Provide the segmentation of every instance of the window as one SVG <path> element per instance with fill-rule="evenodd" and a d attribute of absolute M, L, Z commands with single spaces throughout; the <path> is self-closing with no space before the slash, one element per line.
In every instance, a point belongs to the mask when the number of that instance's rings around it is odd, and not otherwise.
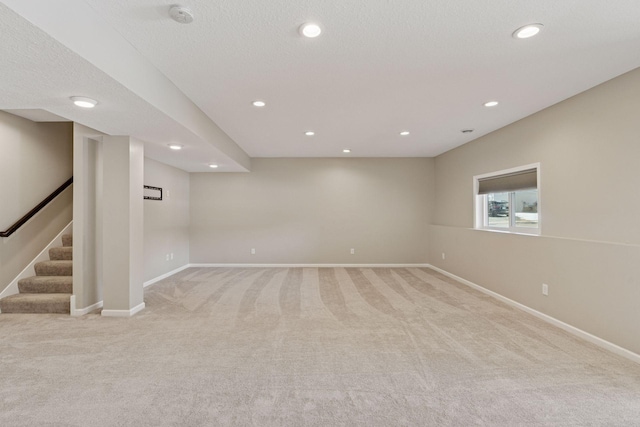
<path fill-rule="evenodd" d="M 481 229 L 498 230 L 531 234 L 540 234 L 540 226 L 539 163 L 502 171 L 479 175 L 474 177 L 475 229 Z"/>

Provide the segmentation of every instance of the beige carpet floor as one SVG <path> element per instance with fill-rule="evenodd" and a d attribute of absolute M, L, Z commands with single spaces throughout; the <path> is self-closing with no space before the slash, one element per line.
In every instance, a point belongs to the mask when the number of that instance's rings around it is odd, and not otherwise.
<path fill-rule="evenodd" d="M 428 269 L 418 268 L 373 269 L 363 268 L 190 268 L 146 289 L 146 310 L 129 319 L 103 318 L 94 313 L 77 319 L 64 315 L 0 314 L 0 426 L 538 426 L 640 426 L 640 367 Z"/>

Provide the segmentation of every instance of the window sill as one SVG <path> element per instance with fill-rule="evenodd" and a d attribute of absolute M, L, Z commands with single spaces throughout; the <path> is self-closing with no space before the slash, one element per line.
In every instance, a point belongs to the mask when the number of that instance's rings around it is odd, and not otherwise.
<path fill-rule="evenodd" d="M 509 230 L 489 228 L 474 228 L 474 230 L 488 232 L 504 234 L 519 235 L 539 237 L 541 233 L 539 229 L 533 231 L 517 230 Z"/>

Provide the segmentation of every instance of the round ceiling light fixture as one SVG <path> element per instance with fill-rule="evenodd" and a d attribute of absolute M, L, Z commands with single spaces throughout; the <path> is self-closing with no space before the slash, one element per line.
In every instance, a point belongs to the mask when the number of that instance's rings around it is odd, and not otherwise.
<path fill-rule="evenodd" d="M 252 105 L 256 107 L 264 107 L 266 106 L 266 102 L 259 100 L 257 100 L 253 102 Z"/>
<path fill-rule="evenodd" d="M 313 131 L 306 131 L 305 134 L 307 136 L 314 136 L 315 134 L 315 132 Z"/>
<path fill-rule="evenodd" d="M 181 150 L 184 146 L 180 144 L 168 144 L 169 148 L 173 150 Z"/>
<path fill-rule="evenodd" d="M 217 164 L 209 164 L 208 166 L 211 168 L 215 169 L 219 167 Z"/>
<path fill-rule="evenodd" d="M 183 6 L 177 5 L 172 5 L 170 8 L 169 13 L 172 19 L 179 23 L 186 24 L 193 22 L 194 18 L 192 11 L 188 8 Z"/>
<path fill-rule="evenodd" d="M 79 107 L 86 108 L 93 108 L 99 103 L 95 100 L 90 98 L 78 96 L 72 96 L 70 98 L 75 105 Z"/>
<path fill-rule="evenodd" d="M 406 136 L 410 135 L 410 132 L 408 131 L 404 131 L 400 132 L 401 137 L 402 136 Z"/>
<path fill-rule="evenodd" d="M 486 107 L 494 107 L 498 105 L 500 103 L 497 101 L 489 101 L 483 104 Z"/>
<path fill-rule="evenodd" d="M 543 29 L 544 25 L 539 23 L 529 24 L 519 28 L 512 34 L 513 37 L 519 39 L 524 39 L 532 37 L 536 35 Z"/>
<path fill-rule="evenodd" d="M 351 153 L 351 150 L 349 149 L 343 149 L 343 153 L 348 153 L 346 154 Z"/>
<path fill-rule="evenodd" d="M 318 24 L 310 22 L 302 24 L 299 28 L 299 31 L 302 36 L 309 38 L 313 38 L 317 37 L 321 34 L 322 30 L 322 28 Z"/>

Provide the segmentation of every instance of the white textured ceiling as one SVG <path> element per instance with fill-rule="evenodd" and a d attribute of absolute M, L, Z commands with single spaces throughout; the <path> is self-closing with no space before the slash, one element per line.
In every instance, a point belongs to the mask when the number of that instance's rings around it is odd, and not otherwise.
<path fill-rule="evenodd" d="M 638 0 L 535 0 L 352 0 L 184 0 L 196 15 L 193 24 L 178 24 L 168 18 L 169 3 L 152 0 L 85 0 L 90 7 L 194 103 L 251 157 L 341 157 L 343 148 L 352 148 L 352 156 L 435 156 L 635 68 L 640 66 L 640 7 Z M 164 142 L 163 114 L 140 98 L 124 96 L 114 99 L 113 109 L 95 110 L 101 130 L 139 135 L 153 145 L 155 137 Z M 115 90 L 98 71 L 85 70 L 77 74 L 78 89 L 64 87 L 72 94 L 82 93 L 99 99 Z M 510 36 L 521 25 L 538 22 L 546 26 L 538 37 L 519 41 Z M 325 31 L 318 39 L 304 39 L 297 34 L 298 25 L 309 20 L 320 22 Z M 1 108 L 43 108 L 47 105 L 13 105 L 12 99 L 22 97 L 0 84 L 3 98 Z M 167 120 L 188 135 L 190 126 L 175 118 Z M 264 99 L 268 105 L 261 110 L 251 106 L 253 99 Z M 495 98 L 500 106 L 488 110 L 481 104 Z M 59 7 L 61 15 L 72 13 L 64 7 L 74 2 L 67 0 Z M 176 165 L 169 156 L 157 155 L 159 160 Z M 305 130 L 316 131 L 315 137 L 304 137 Z M 26 64 L 3 64 L 3 68 L 17 66 L 30 67 Z M 408 137 L 398 136 L 401 130 L 412 131 Z M 156 133 L 141 128 L 160 126 Z M 472 134 L 462 134 L 461 129 L 475 129 Z M 92 34 L 87 34 L 85 43 L 92 43 Z"/>

